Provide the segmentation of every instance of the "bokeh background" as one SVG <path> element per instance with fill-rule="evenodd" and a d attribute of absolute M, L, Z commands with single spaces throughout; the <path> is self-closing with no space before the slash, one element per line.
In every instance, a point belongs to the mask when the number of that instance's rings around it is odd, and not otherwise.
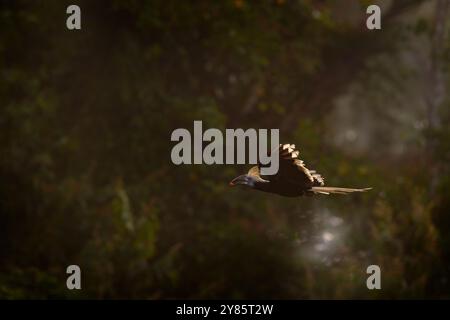
<path fill-rule="evenodd" d="M 110 298 L 151 299 L 196 298 L 363 299 L 450 298 L 450 212 L 449 47 L 450 8 L 447 0 L 343 1 L 298 0 L 148 1 L 52 1 L 0 0 L 0 298 L 30 298 Z M 364 195 L 311 197 L 292 199 L 227 186 L 230 180 L 249 166 L 227 165 L 172 165 L 170 158 L 172 130 L 182 127 L 192 130 L 193 120 L 202 120 L 205 128 L 280 128 L 282 142 L 296 143 L 307 166 L 321 172 L 330 186 L 373 187 L 372 191 Z M 382 8 L 382 30 L 370 31 L 366 28 L 366 7 L 374 2 Z M 77 263 L 82 268 L 82 290 L 66 290 L 66 266 Z M 66 27 L 66 7 L 78 3 L 82 13 L 82 31 L 69 31 Z M 373 263 L 382 267 L 382 291 L 366 289 L 366 268 Z"/>

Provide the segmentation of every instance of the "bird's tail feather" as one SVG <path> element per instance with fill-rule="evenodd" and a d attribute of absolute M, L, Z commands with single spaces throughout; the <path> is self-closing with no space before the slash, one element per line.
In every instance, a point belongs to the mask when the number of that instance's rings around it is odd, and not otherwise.
<path fill-rule="evenodd" d="M 363 192 L 373 189 L 371 188 L 363 188 L 359 189 L 355 188 L 351 188 L 331 187 L 313 187 L 310 189 L 313 193 L 326 194 L 347 194 L 355 192 Z"/>

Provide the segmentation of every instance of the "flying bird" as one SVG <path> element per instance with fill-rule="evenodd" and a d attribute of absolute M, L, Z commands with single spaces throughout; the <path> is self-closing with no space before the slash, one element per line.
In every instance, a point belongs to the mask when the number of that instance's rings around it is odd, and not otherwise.
<path fill-rule="evenodd" d="M 267 176 L 260 173 L 261 163 L 253 167 L 249 170 L 247 174 L 241 175 L 237 177 L 230 182 L 231 186 L 241 185 L 264 192 L 273 193 L 288 197 L 296 197 L 305 195 L 326 194 L 347 194 L 355 192 L 365 192 L 372 188 L 364 188 L 360 189 L 354 188 L 326 187 L 322 176 L 315 171 L 307 169 L 303 161 L 298 158 L 299 153 L 294 144 L 279 144 L 279 171 L 274 175 Z"/>

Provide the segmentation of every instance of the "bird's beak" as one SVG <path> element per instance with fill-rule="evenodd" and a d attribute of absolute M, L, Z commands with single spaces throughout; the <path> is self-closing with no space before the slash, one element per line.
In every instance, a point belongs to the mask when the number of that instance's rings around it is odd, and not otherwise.
<path fill-rule="evenodd" d="M 245 175 L 240 175 L 242 176 L 239 176 L 233 179 L 229 184 L 231 186 L 233 186 L 241 184 L 246 184 L 246 180 Z"/>

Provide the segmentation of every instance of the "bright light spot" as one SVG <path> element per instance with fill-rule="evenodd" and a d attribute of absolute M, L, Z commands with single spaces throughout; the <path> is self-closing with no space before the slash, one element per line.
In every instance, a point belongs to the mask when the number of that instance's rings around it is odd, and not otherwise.
<path fill-rule="evenodd" d="M 352 129 L 348 129 L 345 134 L 345 136 L 347 140 L 352 142 L 356 140 L 357 138 L 357 133 L 356 131 Z"/>
<path fill-rule="evenodd" d="M 312 13 L 313 18 L 318 19 L 320 19 L 321 15 L 322 15 L 320 11 L 318 10 L 313 10 Z"/>
<path fill-rule="evenodd" d="M 329 242 L 333 240 L 334 239 L 334 235 L 332 233 L 328 232 L 324 232 L 322 236 L 323 241 L 325 242 Z"/>

